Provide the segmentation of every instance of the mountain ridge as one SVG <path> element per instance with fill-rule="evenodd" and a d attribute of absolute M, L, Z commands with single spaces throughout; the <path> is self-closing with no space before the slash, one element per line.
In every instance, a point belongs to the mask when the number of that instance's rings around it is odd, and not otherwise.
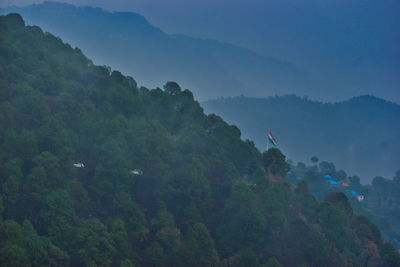
<path fill-rule="evenodd" d="M 12 7 L 1 9 L 0 13 L 16 12 L 23 15 L 28 24 L 34 24 L 61 37 L 74 46 L 79 46 L 82 51 L 98 64 L 109 65 L 129 75 L 135 76 L 139 83 L 151 87 L 160 87 L 169 79 L 177 80 L 184 88 L 191 88 L 198 99 L 207 99 L 213 97 L 244 93 L 253 96 L 278 93 L 278 91 L 299 91 L 299 94 L 307 94 L 304 84 L 306 75 L 294 64 L 269 57 L 261 56 L 254 52 L 234 45 L 212 40 L 202 39 L 179 35 L 170 35 L 153 26 L 142 16 L 135 13 L 108 12 L 98 8 L 84 7 L 78 7 L 68 4 L 61 4 L 54 2 L 43 3 L 24 7 Z M 130 22 L 131 17 L 136 19 Z"/>
<path fill-rule="evenodd" d="M 245 138 L 253 140 L 258 148 L 262 150 L 266 145 L 266 129 L 271 128 L 276 137 L 280 142 L 279 146 L 290 158 L 307 162 L 313 156 L 321 157 L 334 162 L 341 168 L 361 176 L 363 184 L 369 182 L 376 176 L 392 177 L 399 168 L 398 163 L 399 156 L 396 151 L 400 146 L 398 139 L 400 128 L 398 123 L 400 116 L 400 106 L 396 103 L 368 95 L 356 97 L 341 102 L 327 103 L 307 99 L 292 95 L 263 98 L 254 98 L 242 97 L 223 98 L 201 102 L 206 112 L 219 114 L 230 123 L 239 126 Z"/>

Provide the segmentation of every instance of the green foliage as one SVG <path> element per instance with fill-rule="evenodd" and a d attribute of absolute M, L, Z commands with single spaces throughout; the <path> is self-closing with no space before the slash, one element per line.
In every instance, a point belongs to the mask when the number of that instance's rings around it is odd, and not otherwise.
<path fill-rule="evenodd" d="M 166 257 L 164 253 L 163 247 L 157 242 L 152 242 L 146 249 L 146 255 L 155 266 L 163 266 L 165 265 Z"/>
<path fill-rule="evenodd" d="M 3 202 L 3 198 L 1 194 L 0 197 L 0 224 L 3 219 L 4 207 Z"/>
<path fill-rule="evenodd" d="M 181 243 L 181 233 L 179 229 L 175 227 L 164 227 L 158 231 L 156 236 L 159 241 L 163 244 L 166 249 L 173 250 L 176 248 L 180 247 Z"/>
<path fill-rule="evenodd" d="M 314 196 L 310 193 L 308 189 L 308 184 L 304 181 L 302 181 L 297 184 L 297 189 L 296 187 L 295 192 L 294 201 L 298 207 L 301 211 L 301 213 L 305 215 L 307 219 L 311 220 L 318 205 L 318 202 Z"/>
<path fill-rule="evenodd" d="M 232 265 L 232 266 L 236 267 L 259 266 L 259 261 L 256 254 L 255 254 L 253 250 L 249 249 L 244 249 L 240 251 L 235 255 L 235 257 L 234 261 Z"/>
<path fill-rule="evenodd" d="M 278 175 L 282 177 L 286 176 L 285 175 L 289 169 L 289 165 L 286 161 L 286 157 L 282 154 L 280 150 L 276 148 L 272 148 L 267 151 L 263 153 L 263 157 L 264 167 L 267 171 L 268 174 L 274 175 Z"/>
<path fill-rule="evenodd" d="M 343 171 L 336 169 L 333 163 L 324 162 L 322 170 L 315 165 L 307 166 L 303 163 L 298 163 L 297 166 L 291 166 L 291 172 L 285 177 L 289 182 L 299 187 L 296 191 L 300 193 L 300 186 L 304 189 L 303 183 L 307 183 L 308 190 L 320 201 L 324 200 L 336 204 L 345 214 L 349 221 L 354 213 L 359 213 L 364 215 L 371 219 L 379 228 L 382 233 L 382 237 L 386 239 L 392 239 L 399 236 L 400 226 L 400 214 L 398 211 L 399 192 L 400 184 L 396 182 L 396 173 L 393 180 L 386 179 L 382 177 L 376 177 L 371 185 L 361 185 L 359 176 L 349 176 Z M 330 179 L 342 183 L 339 185 L 331 185 Z M 326 168 L 330 169 L 329 174 L 331 178 L 326 180 Z M 398 248 L 399 248 L 398 242 L 391 242 Z M 298 182 L 299 176 L 304 181 Z M 298 201 L 303 200 L 297 196 Z M 304 210 L 301 211 L 306 214 Z"/>
<path fill-rule="evenodd" d="M 19 247 L 21 246 L 15 245 L 5 245 L 0 251 L 0 261 L 2 266 L 30 266 L 30 259 L 26 249 Z"/>
<path fill-rule="evenodd" d="M 74 213 L 73 202 L 67 191 L 60 189 L 51 192 L 46 199 L 46 204 L 45 212 L 43 212 L 43 217 L 50 222 L 58 217 L 63 218 L 68 221 L 72 220 L 75 214 Z"/>
<path fill-rule="evenodd" d="M 215 251 L 214 242 L 207 229 L 205 225 L 201 223 L 196 223 L 191 230 L 190 230 L 186 239 L 186 245 L 196 263 L 196 266 L 215 266 L 218 262 L 218 255 L 216 249 Z"/>
<path fill-rule="evenodd" d="M 61 179 L 60 166 L 58 159 L 51 153 L 47 151 L 45 151 L 36 156 L 33 161 L 36 165 L 43 168 L 46 174 L 47 178 L 47 180 L 49 180 L 52 185 L 56 185 L 61 183 Z"/>
<path fill-rule="evenodd" d="M 337 193 L 332 193 L 325 198 L 325 201 L 333 204 L 337 207 L 350 219 L 352 215 L 353 212 L 349 201 L 345 194 L 341 192 Z"/>
<path fill-rule="evenodd" d="M 269 267 L 282 267 L 282 266 L 279 262 L 275 257 L 271 257 L 273 258 L 268 259 L 267 263 L 264 265 L 262 266 Z"/>
<path fill-rule="evenodd" d="M 85 188 L 80 181 L 75 179 L 70 181 L 66 184 L 66 188 L 68 192 L 68 195 L 72 198 L 74 209 L 78 215 L 82 216 L 83 215 L 90 211 L 90 198 L 88 193 Z"/>
<path fill-rule="evenodd" d="M 312 266 L 323 266 L 326 260 L 329 253 L 329 244 L 328 242 L 325 238 L 323 234 L 319 233 L 318 231 L 312 230 L 307 236 L 304 243 L 305 247 L 304 248 L 304 255 L 307 262 Z"/>
<path fill-rule="evenodd" d="M 4 240 L 6 243 L 11 244 L 19 243 L 22 238 L 22 230 L 20 225 L 16 222 L 12 220 L 6 220 L 0 225 L 2 226 L 0 231 L 1 240 Z"/>
<path fill-rule="evenodd" d="M 396 266 L 400 266 L 400 256 L 399 254 L 393 246 L 389 243 L 385 243 L 384 245 L 383 252 L 382 251 L 384 260 L 388 263 L 388 265 L 392 267 Z"/>
<path fill-rule="evenodd" d="M 1 175 L 3 179 L 1 181 L 2 194 L 6 203 L 14 204 L 18 201 L 18 196 L 22 183 L 22 178 L 21 163 L 13 158 L 2 164 L 0 166 Z"/>
<path fill-rule="evenodd" d="M 181 89 L 179 85 L 175 82 L 172 82 L 171 81 L 167 82 L 164 86 L 164 88 L 165 92 L 171 95 L 177 95 L 181 93 Z"/>
<path fill-rule="evenodd" d="M 69 264 L 69 257 L 67 253 L 54 245 L 48 238 L 39 236 L 31 223 L 26 220 L 21 225 L 16 222 L 11 220 L 7 220 L 2 223 L 2 228 L 0 232 L 1 241 L 2 239 L 6 242 L 0 245 L 0 262 L 6 266 L 28 266 L 32 265 L 37 266 L 48 266 L 52 265 L 65 266 Z"/>
<path fill-rule="evenodd" d="M 164 227 L 174 227 L 175 225 L 174 218 L 172 214 L 167 211 L 164 205 L 163 205 L 156 215 L 151 221 L 152 226 L 156 229 L 158 230 Z"/>
<path fill-rule="evenodd" d="M 120 265 L 122 267 L 132 267 L 136 266 L 128 259 L 126 259 L 122 261 Z"/>
<path fill-rule="evenodd" d="M 97 219 L 89 219 L 85 220 L 82 220 L 81 223 L 77 229 L 72 241 L 75 247 L 78 248 L 73 256 L 78 258 L 82 262 L 88 265 L 91 264 L 98 264 L 107 265 L 111 264 L 112 259 L 116 253 L 116 249 L 113 245 L 112 239 L 105 226 Z"/>
<path fill-rule="evenodd" d="M 176 82 L 169 82 L 161 89 L 138 88 L 134 79 L 104 66 L 96 66 L 77 49 L 73 49 L 51 34 L 44 33 L 37 27 L 26 26 L 17 14 L 0 17 L 0 130 L 0 235 L 0 266 L 191 266 L 253 266 L 264 265 L 268 266 L 293 265 L 301 261 L 319 266 L 338 254 L 344 259 L 351 253 L 357 257 L 365 255 L 355 249 L 356 245 L 372 259 L 381 253 L 387 262 L 396 263 L 398 254 L 383 243 L 378 229 L 368 221 L 352 214 L 352 209 L 346 197 L 339 194 L 328 196 L 320 205 L 309 191 L 306 183 L 300 183 L 295 190 L 283 180 L 289 168 L 284 155 L 276 148 L 261 154 L 251 141 L 242 141 L 240 129 L 226 123 L 216 115 L 205 115 L 189 90 L 182 90 Z M 304 164 L 295 169 L 306 173 L 309 181 L 319 177 L 316 172 L 308 172 Z M 290 258 L 286 254 L 287 239 L 293 243 Z M 320 166 L 327 170 L 334 170 L 334 166 L 321 162 Z M 75 167 L 73 163 L 84 163 L 84 167 Z"/>
<path fill-rule="evenodd" d="M 134 202 L 132 201 L 130 196 L 125 193 L 121 193 L 118 200 L 117 207 L 118 212 L 125 222 L 127 231 L 131 238 L 139 238 L 144 232 L 145 217 L 139 206 Z"/>
<path fill-rule="evenodd" d="M 352 229 L 353 227 L 355 233 L 361 241 L 365 240 L 369 240 L 376 244 L 380 248 L 383 244 L 382 237 L 380 232 L 376 225 L 371 222 L 367 217 L 361 215 L 357 215 L 353 218 L 352 223 Z"/>
<path fill-rule="evenodd" d="M 312 156 L 314 157 L 310 157 L 312 158 L 310 159 L 312 163 L 317 164 L 319 160 L 316 156 Z"/>
<path fill-rule="evenodd" d="M 110 238 L 112 239 L 114 245 L 117 249 L 117 253 L 119 257 L 119 258 L 123 258 L 124 256 L 128 256 L 129 252 L 128 232 L 126 231 L 125 224 L 123 220 L 119 218 L 113 218 L 109 223 Z"/>
<path fill-rule="evenodd" d="M 219 227 L 218 231 L 221 235 L 219 239 L 222 244 L 218 245 L 227 251 L 223 252 L 229 254 L 240 249 L 250 247 L 259 244 L 263 239 L 265 228 L 265 219 L 260 209 L 257 197 L 244 182 L 239 182 L 234 184 L 231 195 L 226 202 L 224 210 L 225 215 L 224 224 Z"/>
<path fill-rule="evenodd" d="M 325 202 L 319 206 L 317 210 L 316 221 L 320 226 L 327 240 L 331 241 L 337 248 L 343 251 L 349 243 L 349 231 L 347 227 L 348 223 L 347 224 L 347 219 L 345 215 L 338 207 L 333 204 Z"/>

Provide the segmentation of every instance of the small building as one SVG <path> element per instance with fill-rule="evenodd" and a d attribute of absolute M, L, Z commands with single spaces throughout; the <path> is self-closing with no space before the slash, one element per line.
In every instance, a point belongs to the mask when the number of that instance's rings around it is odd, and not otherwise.
<path fill-rule="evenodd" d="M 331 180 L 328 182 L 332 185 L 339 185 L 339 183 L 333 180 Z"/>
<path fill-rule="evenodd" d="M 143 175 L 143 171 L 139 169 L 135 169 L 129 172 L 132 174 L 135 175 Z"/>
<path fill-rule="evenodd" d="M 77 168 L 84 168 L 85 167 L 83 163 L 74 163 L 73 166 Z"/>
<path fill-rule="evenodd" d="M 349 187 L 350 185 L 349 184 L 345 182 L 341 182 L 341 185 L 345 187 Z"/>

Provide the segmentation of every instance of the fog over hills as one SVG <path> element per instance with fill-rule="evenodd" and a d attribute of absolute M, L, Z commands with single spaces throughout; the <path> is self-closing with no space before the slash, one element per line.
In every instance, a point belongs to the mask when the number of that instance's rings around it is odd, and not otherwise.
<path fill-rule="evenodd" d="M 249 68 L 238 60 L 228 66 L 250 71 L 251 76 L 240 72 L 231 73 L 214 60 L 208 61 L 207 68 L 200 64 L 210 58 L 208 52 L 199 56 L 203 60 L 190 62 L 194 58 L 186 56 L 183 67 L 177 56 L 171 56 L 174 62 L 181 65 L 179 75 L 175 75 L 176 65 L 171 71 L 171 64 L 164 63 L 164 58 L 155 63 L 152 54 L 144 54 L 146 61 L 137 56 L 131 58 L 113 56 L 106 64 L 125 71 L 133 68 L 130 64 L 134 62 L 142 64 L 141 69 L 135 68 L 135 73 L 128 73 L 138 78 L 139 82 L 152 87 L 153 81 L 159 86 L 165 78 L 176 80 L 182 84 L 184 88 L 191 88 L 199 96 L 198 92 L 208 91 L 219 92 L 225 96 L 243 95 L 261 97 L 277 94 L 293 93 L 300 96 L 307 95 L 312 99 L 324 101 L 342 101 L 358 95 L 368 94 L 400 103 L 399 85 L 400 81 L 400 37 L 397 33 L 400 28 L 400 5 L 398 0 L 376 1 L 370 0 L 335 1 L 298 0 L 248 0 L 195 0 L 191 1 L 173 0 L 116 0 L 112 1 L 94 0 L 57 0 L 55 1 L 101 8 L 107 10 L 139 13 L 145 17 L 151 24 L 161 28 L 163 32 L 170 34 L 182 34 L 196 38 L 211 39 L 233 44 L 253 51 L 265 57 L 271 57 L 294 64 L 303 71 L 302 80 L 294 82 L 278 79 L 276 83 L 269 78 L 262 79 L 264 75 L 275 77 L 276 73 L 263 69 Z M 43 17 L 44 29 L 58 29 L 61 20 L 77 29 L 88 31 L 84 23 L 76 24 L 61 12 L 52 11 L 47 3 L 35 8 L 34 19 L 40 23 Z M 0 7 L 11 5 L 24 5 L 43 2 L 40 0 L 2 0 Z M 135 74 L 151 73 L 144 68 L 151 68 L 158 71 L 158 76 L 150 79 Z M 83 51 L 101 64 L 101 53 L 92 54 L 94 51 Z M 163 55 L 168 54 L 165 43 L 159 42 L 152 48 L 164 49 Z M 46 20 L 45 10 L 58 14 L 53 20 Z M 97 32 L 106 25 L 97 22 L 94 26 Z M 57 8 L 66 13 L 68 8 L 62 5 Z M 172 72 L 173 76 L 162 76 L 167 70 Z M 114 27 L 113 31 L 123 34 L 119 29 L 124 27 Z M 62 37 L 63 31 L 53 32 Z M 121 53 L 128 51 L 117 46 Z M 89 47 L 76 44 L 85 49 Z M 137 51 L 137 55 L 142 55 L 141 51 Z M 163 80 L 160 84 L 156 79 Z"/>
<path fill-rule="evenodd" d="M 78 46 L 97 64 L 104 64 L 121 70 L 125 73 L 136 77 L 140 84 L 150 87 L 162 86 L 167 80 L 174 80 L 178 82 L 185 88 L 191 88 L 198 99 L 206 99 L 214 97 L 244 94 L 251 96 L 262 96 L 280 93 L 297 93 L 302 95 L 311 93 L 305 89 L 305 74 L 295 65 L 275 58 L 262 56 L 252 51 L 228 44 L 212 40 L 196 39 L 181 35 L 169 35 L 148 23 L 144 17 L 136 13 L 118 12 L 112 13 L 96 8 L 75 6 L 53 2 L 44 2 L 43 4 L 20 7 L 2 8 L 1 13 L 17 12 L 24 16 L 28 24 L 34 24 L 57 35 L 74 46 Z"/>
<path fill-rule="evenodd" d="M 347 171 L 349 175 L 358 175 L 363 183 L 368 183 L 376 176 L 383 176 L 391 179 L 394 175 L 396 170 L 400 169 L 399 160 L 400 142 L 399 138 L 400 134 L 400 105 L 371 96 L 359 96 L 343 102 L 332 103 L 324 103 L 312 101 L 294 96 L 283 96 L 281 97 L 271 97 L 266 99 L 241 97 L 224 98 L 203 102 L 202 105 L 207 112 L 215 113 L 225 118 L 227 122 L 237 125 L 242 132 L 244 137 L 254 141 L 257 147 L 262 150 L 266 149 L 267 136 L 266 132 L 269 127 L 278 141 L 278 146 L 291 160 L 308 162 L 313 155 L 321 159 L 334 162 L 337 167 Z"/>

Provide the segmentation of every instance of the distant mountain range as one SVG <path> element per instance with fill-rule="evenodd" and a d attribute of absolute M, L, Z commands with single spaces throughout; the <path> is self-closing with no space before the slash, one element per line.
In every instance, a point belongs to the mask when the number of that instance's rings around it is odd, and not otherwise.
<path fill-rule="evenodd" d="M 97 64 L 103 64 L 121 70 L 126 74 L 134 76 L 140 84 L 149 87 L 155 87 L 163 85 L 166 81 L 171 79 L 178 82 L 185 88 L 190 88 L 194 93 L 197 99 L 202 100 L 218 97 L 245 94 L 249 96 L 267 96 L 276 94 L 295 93 L 299 95 L 309 94 L 305 85 L 306 76 L 296 65 L 270 57 L 265 57 L 246 49 L 212 40 L 196 39 L 181 35 L 169 35 L 152 25 L 141 15 L 134 13 L 127 13 L 119 12 L 111 13 L 98 8 L 84 7 L 78 7 L 68 4 L 52 2 L 45 2 L 41 4 L 19 7 L 12 7 L 0 9 L 1 15 L 13 12 L 21 14 L 28 24 L 38 25 L 45 30 L 53 33 L 74 46 L 78 46 L 90 58 Z"/>
<path fill-rule="evenodd" d="M 400 105 L 371 96 L 362 96 L 353 98 L 347 101 L 335 103 L 326 103 L 316 102 L 294 96 L 284 96 L 280 97 L 271 97 L 266 99 L 241 97 L 223 98 L 201 103 L 207 113 L 215 113 L 223 117 L 227 122 L 237 125 L 240 129 L 244 137 L 254 141 L 257 147 L 262 150 L 266 149 L 267 131 L 269 127 L 278 141 L 278 146 L 290 159 L 308 162 L 313 155 L 322 159 L 334 162 L 336 166 L 350 172 L 349 175 L 359 175 L 363 183 L 369 182 L 376 176 L 383 176 L 391 179 L 400 167 Z"/>

